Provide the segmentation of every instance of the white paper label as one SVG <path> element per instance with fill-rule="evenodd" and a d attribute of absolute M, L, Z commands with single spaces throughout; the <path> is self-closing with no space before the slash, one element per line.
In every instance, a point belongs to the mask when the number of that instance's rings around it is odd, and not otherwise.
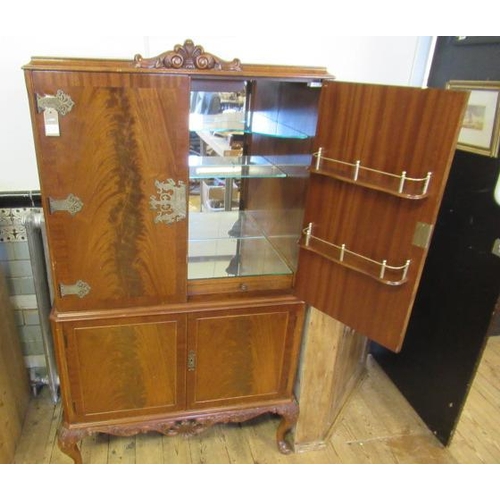
<path fill-rule="evenodd" d="M 44 114 L 45 136 L 60 136 L 59 120 L 59 116 L 57 110 L 50 108 L 44 109 Z"/>

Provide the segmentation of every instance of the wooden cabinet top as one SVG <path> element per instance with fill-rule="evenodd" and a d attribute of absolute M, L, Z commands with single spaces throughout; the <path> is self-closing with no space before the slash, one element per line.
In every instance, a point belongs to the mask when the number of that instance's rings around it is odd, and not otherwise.
<path fill-rule="evenodd" d="M 114 59 L 39 57 L 32 57 L 31 61 L 22 68 L 26 70 L 49 70 L 134 73 L 156 73 L 193 75 L 211 78 L 234 78 L 238 79 L 253 78 L 268 78 L 308 80 L 333 78 L 324 67 L 292 66 L 277 65 L 243 64 L 237 59 L 230 61 L 225 61 L 214 55 L 207 52 L 200 46 L 195 44 L 190 40 L 186 40 L 183 45 L 176 45 L 173 50 L 169 50 L 155 57 L 145 58 L 138 54 L 132 60 Z"/>

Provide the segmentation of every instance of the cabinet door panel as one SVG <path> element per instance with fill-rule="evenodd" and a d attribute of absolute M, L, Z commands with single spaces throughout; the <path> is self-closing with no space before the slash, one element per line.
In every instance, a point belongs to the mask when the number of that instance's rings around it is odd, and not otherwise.
<path fill-rule="evenodd" d="M 185 315 L 176 315 L 154 321 L 142 318 L 111 320 L 80 321 L 63 325 L 60 332 L 64 337 L 65 354 L 63 376 L 67 381 L 61 385 L 69 391 L 65 399 L 70 420 L 96 420 L 162 413 L 183 409 L 185 402 Z"/>
<path fill-rule="evenodd" d="M 292 386 L 296 367 L 296 355 L 300 339 L 300 329 L 302 325 L 302 305 L 256 309 L 251 313 L 248 309 L 189 315 L 189 351 L 195 354 L 195 368 L 188 372 L 188 404 L 191 408 L 217 406 L 291 397 Z"/>
<path fill-rule="evenodd" d="M 312 238 L 302 240 L 296 284 L 297 295 L 311 305 L 392 350 L 400 349 L 427 252 L 428 243 L 448 174 L 467 96 L 461 93 L 423 89 L 329 82 L 322 89 L 316 151 L 322 148 L 324 157 L 317 170 L 312 168 L 305 215 L 305 226 L 311 224 Z M 414 236 L 422 228 L 425 237 L 420 240 Z M 363 167 L 356 172 L 356 161 Z M 430 182 L 425 182 L 429 171 L 431 175 Z M 423 181 L 407 181 L 405 177 Z M 393 271 L 388 266 L 402 268 Z"/>
<path fill-rule="evenodd" d="M 187 159 L 189 83 L 186 77 L 92 73 L 52 72 L 34 71 L 30 77 L 35 137 L 56 294 L 56 305 L 59 311 L 149 305 L 186 300 L 186 255 L 187 227 L 185 218 L 169 224 L 156 220 L 171 184 L 162 189 L 157 184 L 172 180 L 176 187 L 187 182 Z M 75 102 L 70 112 L 59 117 L 60 137 L 45 136 L 43 114 L 36 111 L 35 96 L 55 95 L 59 88 Z M 78 199 L 79 207 L 73 214 L 68 207 L 70 195 Z"/>

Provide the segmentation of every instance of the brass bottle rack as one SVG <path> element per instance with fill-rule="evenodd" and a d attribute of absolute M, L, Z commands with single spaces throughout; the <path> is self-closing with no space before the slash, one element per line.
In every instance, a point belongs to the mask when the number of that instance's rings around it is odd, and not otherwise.
<path fill-rule="evenodd" d="M 432 172 L 428 172 L 426 177 L 422 178 L 417 178 L 409 177 L 406 171 L 402 171 L 401 174 L 395 174 L 363 166 L 362 167 L 360 159 L 354 163 L 347 162 L 327 157 L 323 153 L 323 148 L 319 148 L 318 152 L 312 154 L 316 159 L 314 167 L 310 171 L 315 174 L 318 174 L 337 179 L 345 182 L 388 193 L 400 197 L 410 199 L 421 199 L 429 196 L 429 187 L 432 176 Z M 325 167 L 323 162 L 327 162 L 329 167 Z"/>
<path fill-rule="evenodd" d="M 334 244 L 312 235 L 312 222 L 303 231 L 303 236 L 300 247 L 306 250 L 310 251 L 350 269 L 369 276 L 374 279 L 387 285 L 398 286 L 404 284 L 407 280 L 408 272 L 411 260 L 407 260 L 404 265 L 398 266 L 387 265 L 387 260 L 378 261 L 352 251 L 346 248 L 346 244 L 338 245 Z"/>

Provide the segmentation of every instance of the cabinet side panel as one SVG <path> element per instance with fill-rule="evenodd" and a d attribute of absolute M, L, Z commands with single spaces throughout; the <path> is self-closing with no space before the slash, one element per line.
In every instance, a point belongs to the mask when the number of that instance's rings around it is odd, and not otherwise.
<path fill-rule="evenodd" d="M 294 447 L 296 451 L 308 451 L 324 447 L 339 415 L 344 405 L 362 377 L 366 360 L 366 351 L 367 339 L 346 327 L 341 323 L 311 307 L 306 321 L 297 388 L 297 396 L 300 406 L 300 413 L 294 434 Z"/>

